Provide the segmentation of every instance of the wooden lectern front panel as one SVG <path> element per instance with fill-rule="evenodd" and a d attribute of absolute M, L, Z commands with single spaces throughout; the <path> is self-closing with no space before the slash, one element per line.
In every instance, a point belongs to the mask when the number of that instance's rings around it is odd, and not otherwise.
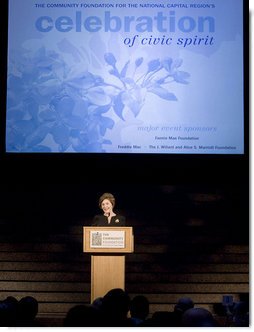
<path fill-rule="evenodd" d="M 92 268 L 91 273 L 91 303 L 95 299 L 99 297 L 103 297 L 108 291 L 114 288 L 120 288 L 124 289 L 125 285 L 125 255 L 112 255 L 114 256 L 106 255 L 92 255 L 91 268 Z"/>

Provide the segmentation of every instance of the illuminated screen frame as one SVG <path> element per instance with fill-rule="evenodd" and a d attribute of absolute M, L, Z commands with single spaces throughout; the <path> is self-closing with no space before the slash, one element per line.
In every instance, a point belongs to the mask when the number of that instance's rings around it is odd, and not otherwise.
<path fill-rule="evenodd" d="M 151 157 L 168 159 L 177 158 L 175 159 L 183 158 L 180 156 L 186 156 L 190 159 L 196 157 L 201 159 L 206 157 L 213 156 L 217 158 L 229 158 L 235 156 L 240 159 L 248 156 L 249 146 L 249 76 L 249 18 L 248 20 L 249 12 L 248 2 L 242 0 L 243 8 L 243 81 L 244 125 L 243 133 L 244 135 L 244 149 L 243 153 L 236 154 L 232 153 L 228 154 L 225 153 L 219 154 L 207 152 L 203 154 L 201 153 L 182 153 L 178 155 L 177 153 L 161 153 L 145 152 L 141 153 L 137 152 L 130 158 L 143 158 L 139 155 L 148 155 Z M 8 35 L 6 30 L 8 25 L 8 0 L 3 1 L 3 10 L 1 13 L 3 17 L 2 23 L 2 30 L 7 33 L 2 35 L 3 39 L 2 44 L 6 46 L 5 49 L 7 51 L 2 53 L 2 69 L 3 77 L 7 78 L 7 55 Z M 92 158 L 96 155 L 96 158 L 100 158 L 105 155 L 108 155 L 109 160 L 112 156 L 116 156 L 119 158 L 126 158 L 133 153 L 129 152 L 123 152 L 119 153 L 115 152 L 91 152 L 77 151 L 74 153 L 70 153 L 70 155 L 79 154 L 83 155 L 83 157 Z M 2 130 L 1 141 L 1 154 L 6 156 L 14 153 L 6 150 L 6 112 L 3 111 L 1 115 L 1 126 Z M 2 110 L 6 109 L 6 92 L 7 88 L 6 79 L 2 83 L 3 88 L 1 93 L 2 95 L 1 101 L 2 105 Z M 39 152 L 19 151 L 19 153 L 15 152 L 14 154 L 27 155 L 39 154 Z M 66 152 L 46 152 L 48 151 L 42 153 L 42 155 L 58 155 Z M 108 60 L 107 58 L 108 63 L 112 62 L 109 55 Z M 161 157 L 155 157 L 155 155 L 164 155 Z"/>

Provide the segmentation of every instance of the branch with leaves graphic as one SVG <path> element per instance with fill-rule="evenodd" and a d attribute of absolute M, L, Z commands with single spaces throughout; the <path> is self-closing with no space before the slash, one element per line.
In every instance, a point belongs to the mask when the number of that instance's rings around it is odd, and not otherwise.
<path fill-rule="evenodd" d="M 118 69 L 116 65 L 117 61 L 115 57 L 112 53 L 106 53 L 104 56 L 105 61 L 111 68 L 108 72 L 117 78 L 120 85 L 116 87 L 119 91 L 113 99 L 113 108 L 116 114 L 123 120 L 123 111 L 125 106 L 128 106 L 135 116 L 137 116 L 145 102 L 144 97 L 147 92 L 152 93 L 163 99 L 170 101 L 176 101 L 177 99 L 174 93 L 170 92 L 167 88 L 167 85 L 173 82 L 185 84 L 188 84 L 189 73 L 184 71 L 179 70 L 179 68 L 182 64 L 183 61 L 180 59 L 173 61 L 172 58 L 166 58 L 162 60 L 156 59 L 152 60 L 147 63 L 147 69 L 145 73 L 138 78 L 136 78 L 137 69 L 144 64 L 144 59 L 141 57 L 135 60 L 134 66 L 134 70 L 131 76 L 128 75 L 128 70 L 130 66 L 130 61 L 127 61 L 121 70 Z"/>
<path fill-rule="evenodd" d="M 105 53 L 104 58 L 108 66 L 110 66 L 109 73 L 114 79 L 107 81 L 100 75 L 96 75 L 87 70 L 75 72 L 72 65 L 66 62 L 60 53 L 42 47 L 34 52 L 13 53 L 8 75 L 7 124 L 6 146 L 8 152 L 49 152 L 53 151 L 60 152 L 103 152 L 103 146 L 112 144 L 111 140 L 105 139 L 106 132 L 113 129 L 115 122 L 112 116 L 106 116 L 111 110 L 125 122 L 123 111 L 127 106 L 136 118 L 145 104 L 147 92 L 169 101 L 177 101 L 176 97 L 167 87 L 173 82 L 187 84 L 189 76 L 187 72 L 178 70 L 183 61 L 169 58 L 162 60 L 157 59 L 149 61 L 143 74 L 138 77 L 138 73 L 145 64 L 142 57 L 136 59 L 134 65 L 128 60 L 120 70 L 117 65 L 117 61 L 113 53 Z M 58 45 L 62 53 L 80 53 L 70 43 L 65 40 Z"/>

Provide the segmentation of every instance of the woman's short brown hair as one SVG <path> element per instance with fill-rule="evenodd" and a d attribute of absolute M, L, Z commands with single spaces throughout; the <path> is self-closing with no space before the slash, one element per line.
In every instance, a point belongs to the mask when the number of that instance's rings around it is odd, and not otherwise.
<path fill-rule="evenodd" d="M 101 205 L 103 201 L 103 200 L 108 199 L 111 203 L 114 208 L 115 204 L 115 196 L 114 198 L 113 194 L 109 193 L 104 193 L 104 195 L 103 193 L 99 199 L 99 206 L 101 209 Z"/>

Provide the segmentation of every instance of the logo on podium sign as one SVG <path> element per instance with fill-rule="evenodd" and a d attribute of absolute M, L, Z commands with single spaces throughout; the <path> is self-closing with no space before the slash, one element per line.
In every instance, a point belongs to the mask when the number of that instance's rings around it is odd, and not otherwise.
<path fill-rule="evenodd" d="M 91 231 L 90 234 L 90 247 L 93 248 L 125 248 L 125 232 L 123 231 L 116 231 L 112 230 L 110 231 Z"/>

